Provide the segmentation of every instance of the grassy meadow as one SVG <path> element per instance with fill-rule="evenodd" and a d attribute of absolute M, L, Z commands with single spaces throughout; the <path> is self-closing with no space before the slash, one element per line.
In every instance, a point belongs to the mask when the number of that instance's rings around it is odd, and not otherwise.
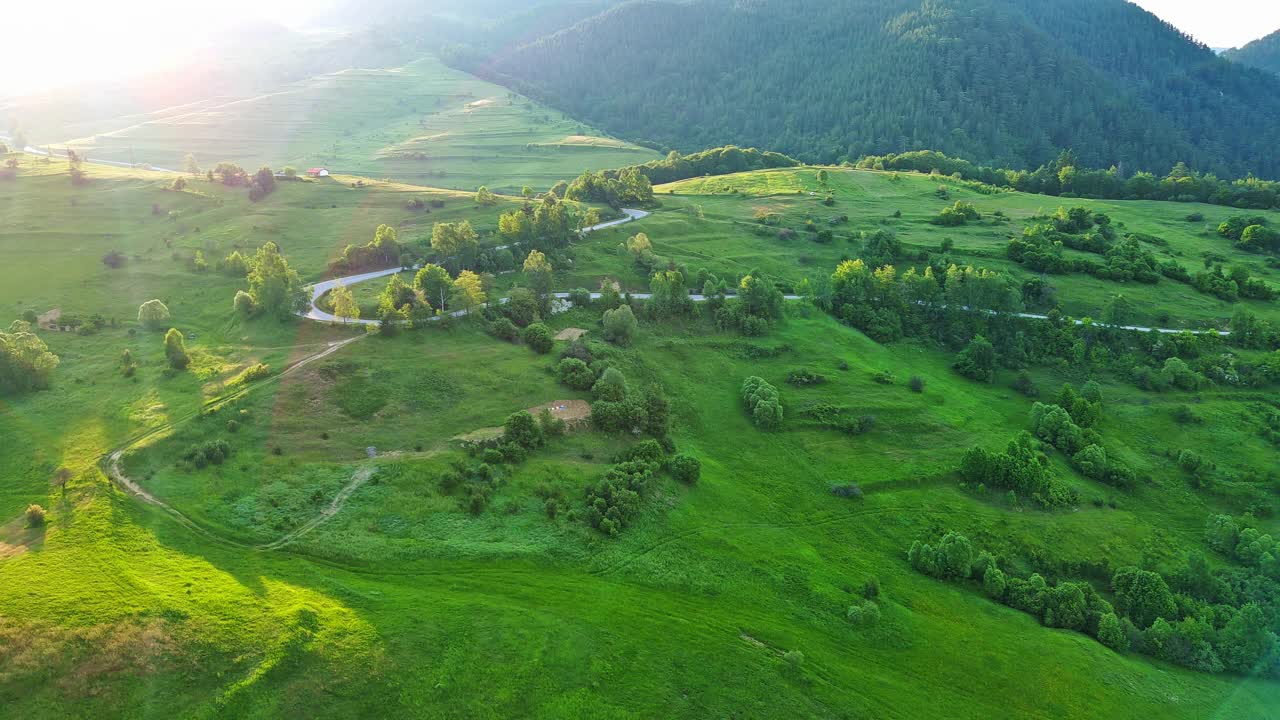
<path fill-rule="evenodd" d="M 524 184 L 543 191 L 559 180 L 590 170 L 633 164 L 657 158 L 656 152 L 608 137 L 549 108 L 497 86 L 448 67 L 429 56 L 400 67 L 343 70 L 293 82 L 257 96 L 199 103 L 176 110 L 167 110 L 109 131 L 52 144 L 56 148 L 66 145 L 95 159 L 148 163 L 159 168 L 181 169 L 188 152 L 203 166 L 211 168 L 219 161 L 233 161 L 252 171 L 264 163 L 276 168 L 326 166 L 333 172 L 472 191 L 481 185 L 517 194 Z"/>
<path fill-rule="evenodd" d="M 469 194 L 351 177 L 283 184 L 262 202 L 203 180 L 175 193 L 169 175 L 85 166 L 93 182 L 71 186 L 64 162 L 25 159 L 17 179 L 0 188 L 1 309 L 98 313 L 121 321 L 95 334 L 39 333 L 62 360 L 50 389 L 0 402 L 0 472 L 0 705 L 15 717 L 773 718 L 777 717 L 886 718 L 1270 718 L 1280 700 L 1274 681 L 1194 672 L 1132 653 L 1118 654 L 1080 633 L 1052 629 L 965 586 L 920 575 L 905 560 L 911 541 L 951 529 L 1014 561 L 1172 567 L 1203 546 L 1204 519 L 1274 495 L 1275 447 L 1259 436 L 1255 410 L 1266 394 L 1226 388 L 1148 394 L 1123 379 L 1100 374 L 1105 409 L 1099 432 L 1143 481 L 1128 492 L 1085 478 L 1054 452 L 1051 468 L 1081 494 L 1080 507 L 1043 511 L 961 485 L 955 468 L 970 446 L 1001 447 L 1027 426 L 1032 400 L 1010 389 L 1011 371 L 984 385 L 955 374 L 950 353 L 914 340 L 885 345 L 796 303 L 764 338 L 719 331 L 705 318 L 644 323 L 630 348 L 602 342 L 599 309 L 579 308 L 546 319 L 552 330 L 586 328 L 588 348 L 625 375 L 633 391 L 657 383 L 671 400 L 673 443 L 703 463 L 695 486 L 660 476 L 633 524 L 611 539 L 572 517 L 587 489 L 637 437 L 582 429 L 551 441 L 519 465 L 501 465 L 490 503 L 472 514 L 440 482 L 455 461 L 467 458 L 455 439 L 499 426 L 511 412 L 552 401 L 590 398 L 557 382 L 550 356 L 487 335 L 475 320 L 356 341 L 296 372 L 230 398 L 230 380 L 255 361 L 278 367 L 358 332 L 310 323 L 235 320 L 230 299 L 243 280 L 187 267 L 197 249 L 210 260 L 274 239 L 306 280 L 316 280 L 345 244 L 367 242 L 380 222 L 399 227 L 401 242 L 428 234 L 433 221 L 466 219 L 490 234 L 509 203 L 478 209 Z M 1013 193 L 985 196 L 955 185 L 947 202 L 935 197 L 938 179 L 830 169 L 831 207 L 812 168 L 690 180 L 658 189 L 662 207 L 645 220 L 585 236 L 555 276 L 558 291 L 616 277 L 627 290 L 647 289 L 646 278 L 616 246 L 643 230 L 659 255 L 732 278 L 757 267 L 793 283 L 860 251 L 850 232 L 890 227 L 909 249 L 933 249 L 950 236 L 953 258 L 1030 276 L 1002 258 L 1005 239 L 1036 211 L 1087 203 L 1130 229 L 1160 235 L 1190 270 L 1215 251 L 1275 283 L 1276 273 L 1203 228 L 1231 213 L 1222 207 L 1061 200 Z M 1164 279 L 1157 286 L 1120 285 L 1147 319 L 1167 311 L 1181 325 L 1222 321 L 1233 306 Z M 159 334 L 136 328 L 137 303 L 154 296 L 166 300 L 194 358 L 190 372 L 167 374 Z M 776 433 L 758 430 L 741 405 L 741 382 L 755 374 L 778 386 L 788 421 Z M 125 455 L 124 470 L 190 524 L 109 484 L 99 460 L 147 430 L 159 430 Z M 1069 313 L 1096 314 L 1117 284 L 1077 275 L 1050 278 Z M 804 420 L 801 408 L 824 402 L 877 418 L 873 430 L 854 436 Z M 836 231 L 831 245 L 759 231 L 759 208 L 797 229 L 809 218 Z M 1236 480 L 1196 489 L 1173 457 L 1191 447 Z M 882 621 L 868 628 L 849 624 L 844 612 L 870 577 L 879 580 Z M 937 228 L 926 221 L 957 198 L 974 202 L 986 219 L 962 228 Z M 178 461 L 190 446 L 224 439 L 233 450 L 226 463 L 194 470 Z M 1091 376 L 1066 365 L 1032 369 L 1043 396 Z M 260 549 L 319 518 L 361 471 L 370 473 L 333 515 L 279 550 Z M 524 158 L 509 177 L 577 174 Z M 45 528 L 23 528 L 21 511 L 35 501 L 51 511 Z M 795 388 L 785 378 L 800 367 L 825 375 L 825 384 Z M 134 379 L 121 376 L 118 357 L 128 347 L 140 364 Z M 1177 424 L 1173 410 L 1191 404 L 1204 423 Z M 408 208 L 412 198 L 445 201 L 430 213 Z M 50 481 L 61 466 L 73 471 L 65 491 Z M 860 485 L 862 498 L 838 497 L 833 486 Z M 127 257 L 117 270 L 100 261 L 112 249 Z M 1259 316 L 1280 319 L 1271 304 L 1249 303 Z M 1275 517 L 1258 517 L 1259 528 L 1280 533 Z M 368 302 L 384 280 L 357 287 Z M 1206 214 L 1201 224 L 1180 219 L 1194 209 Z"/>
<path fill-rule="evenodd" d="M 947 179 L 911 174 L 829 168 L 826 187 L 817 182 L 818 168 L 791 168 L 685 180 L 655 188 L 655 196 L 663 205 L 643 225 L 656 254 L 692 268 L 705 267 L 722 276 L 738 277 L 756 267 L 794 284 L 803 278 L 831 272 L 841 259 L 857 256 L 863 247 L 856 234 L 884 229 L 894 232 L 907 253 L 922 251 L 1010 274 L 1021 281 L 1038 275 L 1005 258 L 1007 239 L 1019 235 L 1031 216 L 1054 213 L 1059 207 L 1083 206 L 1110 216 L 1119 233 L 1141 232 L 1165 239 L 1168 247 L 1146 246 L 1159 261 L 1174 259 L 1192 273 L 1203 269 L 1206 254 L 1220 257 L 1224 265 L 1244 264 L 1252 275 L 1280 287 L 1280 270 L 1266 266 L 1264 256 L 1242 252 L 1216 233 L 1217 225 L 1231 215 L 1262 215 L 1280 223 L 1280 213 L 1245 211 L 1204 204 L 1070 199 L 1011 192 L 986 195 Z M 1163 277 L 1156 285 L 1116 282 L 1078 273 L 1046 276 L 1065 312 L 1078 317 L 1098 317 L 1111 294 L 1122 293 L 1132 302 L 1139 324 L 1159 324 L 1170 327 L 1223 326 L 1235 305 Z M 613 272 L 631 290 L 648 287 L 645 272 L 618 260 L 617 246 L 638 229 L 625 226 L 588 236 L 566 285 L 585 283 L 590 276 Z M 959 200 L 973 203 L 984 219 L 958 227 L 940 227 L 929 223 L 941 210 Z M 1280 304 L 1244 299 L 1239 303 L 1274 324 L 1280 322 Z M 816 234 L 803 229 L 810 219 L 817 230 L 831 230 L 835 238 L 829 245 L 816 242 Z M 765 226 L 756 221 L 757 213 L 776 215 L 775 225 Z M 785 227 L 796 231 L 791 239 L 779 239 L 778 232 Z M 938 186 L 948 187 L 949 200 L 936 196 Z M 1184 218 L 1198 211 L 1205 219 L 1190 223 Z M 950 252 L 938 252 L 947 238 L 954 244 Z M 907 260 L 899 262 L 899 272 L 914 264 Z M 841 215 L 849 219 L 832 225 L 829 221 Z M 993 216 L 996 210 L 1006 214 L 1007 222 Z M 829 193 L 835 202 L 829 206 L 822 202 Z M 1088 254 L 1067 250 L 1067 255 L 1084 257 Z"/>

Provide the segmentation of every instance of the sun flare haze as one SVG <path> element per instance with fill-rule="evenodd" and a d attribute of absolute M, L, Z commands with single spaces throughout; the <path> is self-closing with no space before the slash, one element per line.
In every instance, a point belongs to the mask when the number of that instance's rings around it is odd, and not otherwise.
<path fill-rule="evenodd" d="M 180 63 L 184 53 L 205 46 L 248 22 L 260 21 L 299 26 L 316 15 L 324 4 L 305 0 L 219 0 L 213 3 L 175 3 L 162 0 L 54 0 L 50 2 L 24 2 L 4 11 L 6 31 L 0 46 L 0 96 L 11 96 L 59 88 L 70 84 L 115 83 L 142 73 L 160 70 Z"/>

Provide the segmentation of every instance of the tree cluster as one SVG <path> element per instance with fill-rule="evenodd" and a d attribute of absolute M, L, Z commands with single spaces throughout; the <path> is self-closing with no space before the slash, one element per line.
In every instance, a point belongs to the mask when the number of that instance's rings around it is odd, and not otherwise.
<path fill-rule="evenodd" d="M 52 373 L 60 361 L 58 356 L 48 350 L 47 346 L 31 329 L 31 324 L 22 320 L 14 320 L 7 331 L 0 331 L 0 394 L 17 394 L 48 387 Z"/>

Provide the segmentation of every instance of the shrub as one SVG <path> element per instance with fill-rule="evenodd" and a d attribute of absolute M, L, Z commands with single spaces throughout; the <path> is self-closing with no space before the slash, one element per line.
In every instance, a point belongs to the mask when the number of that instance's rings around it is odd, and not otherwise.
<path fill-rule="evenodd" d="M 489 324 L 488 329 L 491 335 L 499 339 L 509 342 L 515 342 L 520 336 L 519 330 L 511 320 L 505 317 L 500 317 Z"/>
<path fill-rule="evenodd" d="M 864 493 L 858 484 L 854 483 L 833 486 L 831 489 L 832 494 L 838 497 L 861 499 Z"/>
<path fill-rule="evenodd" d="M 627 384 L 624 376 L 618 369 L 610 367 L 604 371 L 592 387 L 593 394 L 596 399 L 612 402 L 620 402 L 626 398 L 628 391 Z"/>
<path fill-rule="evenodd" d="M 549 408 L 545 408 L 540 411 L 538 418 L 538 422 L 544 438 L 558 437 L 564 435 L 566 431 L 566 424 L 564 420 L 555 416 Z"/>
<path fill-rule="evenodd" d="M 678 481 L 691 485 L 696 483 L 700 477 L 701 463 L 697 458 L 686 454 L 677 454 L 669 461 L 669 468 L 672 475 Z"/>
<path fill-rule="evenodd" d="M 577 358 L 568 357 L 561 360 L 556 368 L 557 376 L 560 382 L 573 389 L 583 391 L 591 389 L 596 381 L 596 377 L 585 362 Z"/>
<path fill-rule="evenodd" d="M 526 411 L 520 411 L 509 415 L 504 424 L 504 433 L 503 438 L 506 443 L 525 449 L 534 449 L 543 443 L 543 433 L 541 427 L 530 413 Z"/>
<path fill-rule="evenodd" d="M 140 305 L 138 313 L 138 322 L 147 328 L 154 330 L 162 328 L 170 321 L 170 312 L 166 305 L 158 299 L 154 299 L 145 302 Z"/>
<path fill-rule="evenodd" d="M 880 610 L 876 603 L 867 600 L 861 603 L 850 606 L 846 612 L 846 617 L 850 623 L 856 626 L 868 626 L 876 624 L 880 618 Z"/>
<path fill-rule="evenodd" d="M 1131 642 L 1122 627 L 1119 619 L 1114 612 L 1107 612 L 1100 617 L 1098 622 L 1097 639 L 1105 646 L 1117 652 L 1123 652 L 1128 650 Z"/>
<path fill-rule="evenodd" d="M 190 359 L 185 348 L 185 343 L 182 334 L 175 328 L 170 328 L 164 336 L 164 348 L 166 357 L 171 367 L 176 370 L 183 370 L 189 365 Z"/>
<path fill-rule="evenodd" d="M 777 389 L 766 381 L 757 376 L 750 376 L 744 382 L 741 392 L 754 423 L 762 429 L 775 429 L 781 426 L 783 418 L 783 411 Z"/>
<path fill-rule="evenodd" d="M 989 565 L 984 572 L 982 580 L 984 592 L 993 599 L 1002 600 L 1006 591 L 1007 583 L 1004 573 L 997 567 L 993 565 Z"/>
<path fill-rule="evenodd" d="M 783 658 L 787 664 L 794 668 L 798 668 L 803 665 L 805 659 L 803 653 L 798 650 L 791 650 L 784 653 Z"/>
<path fill-rule="evenodd" d="M 554 338 L 547 326 L 541 323 L 532 323 L 523 331 L 523 340 L 531 349 L 540 354 L 545 354 L 550 352 L 554 345 Z"/>
<path fill-rule="evenodd" d="M 876 576 L 870 576 L 864 583 L 862 593 L 865 598 L 869 600 L 874 600 L 879 597 L 881 591 L 880 584 Z"/>
<path fill-rule="evenodd" d="M 625 347 L 631 343 L 638 327 L 638 323 L 632 310 L 629 305 L 623 305 L 617 308 L 605 311 L 602 318 L 604 338 L 608 341 Z"/>
<path fill-rule="evenodd" d="M 30 504 L 27 508 L 25 512 L 26 523 L 28 527 L 40 527 L 44 525 L 46 521 L 46 512 L 44 508 L 37 504 Z"/>
<path fill-rule="evenodd" d="M 575 288 L 569 292 L 569 300 L 572 305 L 576 307 L 586 307 L 590 305 L 591 301 L 590 293 L 587 289 L 581 288 Z"/>
<path fill-rule="evenodd" d="M 969 577 L 972 569 L 974 557 L 972 545 L 964 535 L 954 532 L 947 532 L 936 547 L 918 540 L 913 543 L 908 553 L 908 559 L 913 568 L 928 575 L 944 578 L 964 579 Z"/>
<path fill-rule="evenodd" d="M 966 377 L 983 382 L 993 382 L 995 374 L 996 357 L 994 348 L 990 342 L 978 334 L 957 356 L 952 366 L 957 372 Z"/>
<path fill-rule="evenodd" d="M 231 455 L 232 449 L 225 440 L 218 439 L 190 446 L 180 458 L 181 462 L 186 464 L 190 468 L 202 469 L 209 465 L 220 465 Z"/>
<path fill-rule="evenodd" d="M 1199 471 L 1204 465 L 1203 458 L 1197 453 L 1189 449 L 1182 449 L 1178 455 L 1177 460 L 1179 467 L 1188 472 L 1195 473 Z"/>
<path fill-rule="evenodd" d="M 255 304 L 251 295 L 247 291 L 240 290 L 236 292 L 233 301 L 233 309 L 239 315 L 246 318 L 251 316 L 255 310 Z"/>
<path fill-rule="evenodd" d="M 913 392 L 922 393 L 925 387 L 925 380 L 919 376 L 913 375 L 909 380 L 909 387 Z"/>
<path fill-rule="evenodd" d="M 251 366 L 242 372 L 239 377 L 239 382 L 246 383 L 257 381 L 269 377 L 271 373 L 270 366 L 263 363 L 258 363 Z"/>
<path fill-rule="evenodd" d="M 792 369 L 788 374 L 787 383 L 799 386 L 806 386 L 822 384 L 826 382 L 827 378 L 821 374 L 815 373 L 806 368 Z"/>
<path fill-rule="evenodd" d="M 614 459 L 614 463 L 623 463 L 637 461 L 657 465 L 663 461 L 666 452 L 660 443 L 652 439 L 646 439 L 619 453 Z"/>
<path fill-rule="evenodd" d="M 1013 384 L 1013 389 L 1027 397 L 1031 398 L 1038 397 L 1039 392 L 1031 376 L 1027 371 L 1023 370 L 1018 373 Z"/>

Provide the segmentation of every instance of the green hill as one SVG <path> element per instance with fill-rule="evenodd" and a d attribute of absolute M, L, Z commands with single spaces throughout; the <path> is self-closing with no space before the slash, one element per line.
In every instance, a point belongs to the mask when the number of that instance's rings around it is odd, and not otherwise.
<path fill-rule="evenodd" d="M 1033 168 L 1071 146 L 1088 166 L 1163 170 L 1180 161 L 1225 175 L 1280 175 L 1280 162 L 1267 150 L 1280 140 L 1280 79 L 1226 61 L 1141 9 L 1121 0 L 981 0 L 816 2 L 697 0 L 687 3 L 648 1 L 625 4 L 530 44 L 497 55 L 480 72 L 624 137 L 655 141 L 685 151 L 729 143 L 766 148 L 811 161 L 831 162 L 871 153 L 932 148 L 995 165 Z"/>
<path fill-rule="evenodd" d="M 1280 30 L 1264 37 L 1249 43 L 1240 48 L 1224 51 L 1223 56 L 1239 63 L 1280 75 Z"/>
<path fill-rule="evenodd" d="M 542 189 L 586 170 L 643 162 L 658 157 L 654 151 L 602 136 L 599 132 L 562 114 L 426 57 L 399 67 L 341 70 L 280 85 L 250 97 L 216 101 L 139 118 L 127 126 L 63 143 L 95 159 L 147 162 L 158 167 L 181 169 L 188 152 L 204 167 L 228 160 L 253 168 L 261 165 L 307 167 L 326 166 L 332 171 L 413 182 L 424 185 L 473 190 L 482 184 L 517 192 L 526 184 Z"/>

